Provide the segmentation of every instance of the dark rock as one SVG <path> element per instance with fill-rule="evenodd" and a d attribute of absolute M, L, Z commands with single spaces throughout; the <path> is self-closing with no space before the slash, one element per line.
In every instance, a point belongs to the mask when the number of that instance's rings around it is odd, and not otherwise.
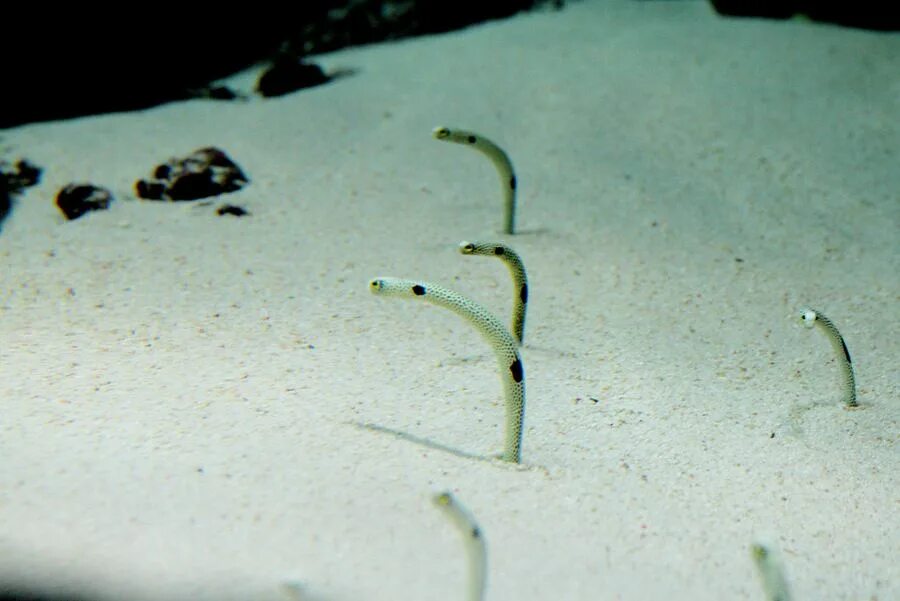
<path fill-rule="evenodd" d="M 250 181 L 244 173 L 222 150 L 212 147 L 207 147 L 196 151 L 184 158 L 172 158 L 167 163 L 159 165 L 154 169 L 152 177 L 146 180 L 138 180 L 135 185 L 137 194 L 140 198 L 152 200 L 185 201 L 199 199 L 236 191 L 244 187 Z"/>
<path fill-rule="evenodd" d="M 285 95 L 300 89 L 320 85 L 331 80 L 318 65 L 304 62 L 293 56 L 284 54 L 278 57 L 272 63 L 261 75 L 257 82 L 256 91 L 264 97 L 275 97 Z"/>
<path fill-rule="evenodd" d="M 8 182 L 4 178 L 0 178 L 0 225 L 11 210 L 12 204 L 11 193 L 8 186 Z"/>
<path fill-rule="evenodd" d="M 68 184 L 57 194 L 56 203 L 68 220 L 74 220 L 91 211 L 106 210 L 114 199 L 109 190 L 90 184 Z"/>
<path fill-rule="evenodd" d="M 17 195 L 25 188 L 39 184 L 42 170 L 23 159 L 19 159 L 13 166 L 4 161 L 0 161 L 0 224 L 6 218 L 12 207 L 13 197 Z"/>
<path fill-rule="evenodd" d="M 797 12 L 797 2 L 790 0 L 710 0 L 715 10 L 720 14 L 729 16 L 752 17 L 762 17 L 778 19 L 789 19 Z"/>
<path fill-rule="evenodd" d="M 34 165 L 23 159 L 19 159 L 14 165 L 12 171 L 8 168 L 6 163 L 0 161 L 0 173 L 8 182 L 11 190 L 16 191 L 35 185 L 39 183 L 42 172 L 41 168 Z"/>
<path fill-rule="evenodd" d="M 218 216 L 230 215 L 238 217 L 246 216 L 250 214 L 247 210 L 240 206 L 227 204 L 221 206 L 217 208 L 216 212 Z"/>
<path fill-rule="evenodd" d="M 900 13 L 892 3 L 879 0 L 858 0 L 854 1 L 844 0 L 709 0 L 719 14 L 728 16 L 785 19 L 801 15 L 816 21 L 830 22 L 845 26 L 885 31 L 900 30 Z"/>

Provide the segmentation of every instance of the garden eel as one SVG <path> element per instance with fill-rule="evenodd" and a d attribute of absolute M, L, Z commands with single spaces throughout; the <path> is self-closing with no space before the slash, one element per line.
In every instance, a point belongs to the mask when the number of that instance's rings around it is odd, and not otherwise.
<path fill-rule="evenodd" d="M 503 243 L 483 242 L 464 242 L 460 242 L 459 249 L 460 253 L 467 255 L 496 256 L 505 263 L 511 274 L 515 291 L 513 311 L 512 332 L 520 347 L 523 343 L 524 327 L 528 297 L 528 288 L 526 272 L 522 261 L 518 254 L 511 248 Z"/>
<path fill-rule="evenodd" d="M 844 402 L 847 407 L 857 407 L 855 378 L 850 355 L 843 338 L 832 321 L 820 312 L 808 308 L 801 316 L 806 326 L 810 328 L 817 323 L 830 341 L 837 355 L 843 375 L 844 385 Z"/>
<path fill-rule="evenodd" d="M 515 234 L 515 218 L 517 182 L 511 161 L 506 153 L 492 141 L 474 132 L 444 127 L 438 127 L 433 130 L 433 137 L 437 139 L 470 146 L 486 155 L 492 162 L 497 170 L 500 177 L 504 198 L 504 234 Z"/>
<path fill-rule="evenodd" d="M 523 424 L 525 397 L 523 364 L 517 350 L 516 341 L 499 320 L 483 307 L 463 296 L 440 286 L 425 282 L 392 278 L 376 278 L 369 282 L 370 291 L 377 295 L 410 298 L 419 298 L 436 305 L 446 308 L 467 320 L 486 338 L 495 352 L 504 386 L 506 417 L 504 450 L 502 460 L 516 463 L 520 462 L 520 452 Z"/>
<path fill-rule="evenodd" d="M 470 513 L 455 498 L 449 491 L 434 495 L 432 499 L 434 503 L 454 524 L 462 534 L 469 565 L 468 594 L 467 601 L 482 601 L 486 587 L 487 573 L 486 545 L 480 528 Z"/>
<path fill-rule="evenodd" d="M 751 555 L 758 569 L 767 601 L 790 601 L 791 597 L 790 591 L 786 581 L 782 564 L 771 550 L 762 544 L 756 543 L 751 546 Z"/>

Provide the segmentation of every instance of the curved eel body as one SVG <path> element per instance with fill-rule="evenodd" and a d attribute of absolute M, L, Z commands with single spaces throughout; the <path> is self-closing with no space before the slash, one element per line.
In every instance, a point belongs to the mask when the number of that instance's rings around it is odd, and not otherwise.
<path fill-rule="evenodd" d="M 370 280 L 369 288 L 376 295 L 423 300 L 450 310 L 471 323 L 492 346 L 497 360 L 504 389 L 506 416 L 504 451 L 502 457 L 505 461 L 519 463 L 523 425 L 525 401 L 524 370 L 515 340 L 502 323 L 486 309 L 466 297 L 438 285 L 419 281 L 383 277 Z"/>
<path fill-rule="evenodd" d="M 460 243 L 459 248 L 460 254 L 478 256 L 496 256 L 506 265 L 513 280 L 514 292 L 512 332 L 521 347 L 524 337 L 524 328 L 528 298 L 528 286 L 527 277 L 523 262 L 514 249 L 502 243 L 488 242 L 464 242 Z"/>
<path fill-rule="evenodd" d="M 844 387 L 844 395 L 843 400 L 847 407 L 858 407 L 855 378 L 849 351 L 842 336 L 832 321 L 819 311 L 808 309 L 802 313 L 801 318 L 807 327 L 819 326 L 831 343 L 834 349 L 841 367 Z"/>
<path fill-rule="evenodd" d="M 500 147 L 490 140 L 479 134 L 469 131 L 444 127 L 438 127 L 433 130 L 433 138 L 472 147 L 487 156 L 493 163 L 500 177 L 504 202 L 504 225 L 503 232 L 507 234 L 515 234 L 515 221 L 517 182 L 512 163 L 507 154 Z"/>

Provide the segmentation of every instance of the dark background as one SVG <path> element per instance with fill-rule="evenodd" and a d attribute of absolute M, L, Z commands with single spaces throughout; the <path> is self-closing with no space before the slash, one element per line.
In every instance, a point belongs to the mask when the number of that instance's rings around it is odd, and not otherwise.
<path fill-rule="evenodd" d="M 0 11 L 0 108 L 0 128 L 38 120 L 66 118 L 85 114 L 141 108 L 189 96 L 189 91 L 270 58 L 284 50 L 299 56 L 330 51 L 341 47 L 456 29 L 485 20 L 508 17 L 520 11 L 557 4 L 548 0 L 424 1 L 323 0 L 310 2 L 250 3 L 239 5 L 182 3 L 176 4 L 129 3 L 106 8 L 70 3 L 60 6 L 28 3 L 4 3 Z"/>
<path fill-rule="evenodd" d="M 320 0 L 275 3 L 261 2 L 239 4 L 184 2 L 167 4 L 125 3 L 103 7 L 80 2 L 52 4 L 22 0 L 0 4 L 0 128 L 31 122 L 113 111 L 131 110 L 189 97 L 212 81 L 274 57 L 281 50 L 295 56 L 312 55 L 348 46 L 458 29 L 481 21 L 508 17 L 526 9 L 563 9 L 566 0 Z M 897 29 L 900 23 L 890 9 L 897 2 L 813 0 L 710 0 L 720 15 L 787 18 L 798 14 L 843 25 L 883 30 Z"/>

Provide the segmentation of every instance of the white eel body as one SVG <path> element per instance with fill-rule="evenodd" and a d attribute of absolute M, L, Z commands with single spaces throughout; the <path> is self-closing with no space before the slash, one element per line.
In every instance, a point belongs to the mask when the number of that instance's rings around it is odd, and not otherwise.
<path fill-rule="evenodd" d="M 492 141 L 476 133 L 469 131 L 444 127 L 438 127 L 433 130 L 433 138 L 463 145 L 469 146 L 481 152 L 491 160 L 499 174 L 503 193 L 504 205 L 504 227 L 503 232 L 507 234 L 515 234 L 515 220 L 517 181 L 512 164 L 507 154 Z"/>
<path fill-rule="evenodd" d="M 383 277 L 370 280 L 369 288 L 375 295 L 420 299 L 448 309 L 470 322 L 493 347 L 504 388 L 506 420 L 503 460 L 518 463 L 520 459 L 520 453 L 523 425 L 525 400 L 524 369 L 515 340 L 502 323 L 485 308 L 459 294 L 435 284 L 419 281 Z"/>
<path fill-rule="evenodd" d="M 751 554 L 758 570 L 767 601 L 791 601 L 791 594 L 784 573 L 782 564 L 771 550 L 763 544 L 756 543 L 751 546 Z"/>
<path fill-rule="evenodd" d="M 497 256 L 507 267 L 513 280 L 514 292 L 512 332 L 521 347 L 524 337 L 524 328 L 528 297 L 528 286 L 527 277 L 523 262 L 514 249 L 502 243 L 492 242 L 470 242 L 462 241 L 459 246 L 459 252 L 465 255 L 490 256 Z"/>
<path fill-rule="evenodd" d="M 808 309 L 802 313 L 801 317 L 807 327 L 812 327 L 816 324 L 823 331 L 831 343 L 837 355 L 842 372 L 844 387 L 844 403 L 849 407 L 857 407 L 856 388 L 855 377 L 849 352 L 842 336 L 832 321 L 819 311 Z"/>
<path fill-rule="evenodd" d="M 482 532 L 474 518 L 455 498 L 449 491 L 434 495 L 433 502 L 453 523 L 462 535 L 469 566 L 467 601 L 483 601 L 487 578 L 487 555 L 486 546 Z"/>

